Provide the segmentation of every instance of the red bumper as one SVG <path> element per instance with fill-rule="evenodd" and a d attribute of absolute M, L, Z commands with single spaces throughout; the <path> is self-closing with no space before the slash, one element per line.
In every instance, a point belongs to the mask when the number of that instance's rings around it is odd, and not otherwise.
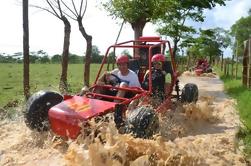
<path fill-rule="evenodd" d="M 78 138 L 76 137 L 80 134 L 81 128 L 83 125 L 84 127 L 88 120 L 94 117 L 100 116 L 112 111 L 113 111 L 114 108 L 116 103 L 104 101 L 96 99 L 92 99 L 84 97 L 78 96 L 74 96 L 69 98 L 55 106 L 50 109 L 48 114 L 51 127 L 51 128 L 54 133 L 63 137 L 67 137 L 73 139 Z"/>
<path fill-rule="evenodd" d="M 56 108 L 51 108 L 49 112 L 49 119 L 52 131 L 56 134 L 61 136 L 73 139 L 76 139 L 79 134 L 80 134 L 81 128 L 81 123 L 83 123 L 84 121 L 81 122 L 81 117 L 76 114 L 76 113 L 72 111 L 72 112 L 59 110 Z"/>
<path fill-rule="evenodd" d="M 199 76 L 203 73 L 203 70 L 201 69 L 196 69 L 195 72 L 196 75 Z"/>

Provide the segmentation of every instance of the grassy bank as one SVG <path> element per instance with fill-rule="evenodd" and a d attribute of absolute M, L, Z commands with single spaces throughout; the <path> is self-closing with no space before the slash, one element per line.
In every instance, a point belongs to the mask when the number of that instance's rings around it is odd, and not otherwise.
<path fill-rule="evenodd" d="M 224 88 L 227 93 L 233 98 L 237 100 L 237 109 L 239 112 L 240 118 L 243 123 L 245 127 L 241 129 L 241 131 L 239 133 L 239 138 L 244 141 L 243 142 L 245 146 L 245 148 L 244 150 L 248 157 L 249 158 L 251 158 L 251 90 L 246 88 L 242 86 L 241 69 L 239 69 L 239 71 L 237 79 L 235 79 L 229 76 L 224 76 L 222 72 L 219 71 L 220 75 L 220 77 L 224 82 Z"/>
<path fill-rule="evenodd" d="M 0 66 L 0 108 L 5 106 L 8 104 L 10 105 L 22 102 L 23 100 L 23 64 L 7 64 L 1 63 Z M 46 89 L 54 90 L 58 91 L 58 87 L 61 70 L 60 64 L 30 64 L 30 81 L 31 93 L 41 90 Z M 83 68 L 84 68 L 83 64 L 69 64 L 68 71 L 68 79 L 69 89 L 70 93 L 74 93 L 79 92 L 83 85 Z M 93 82 L 98 71 L 100 65 L 98 64 L 91 65 L 90 82 Z"/>

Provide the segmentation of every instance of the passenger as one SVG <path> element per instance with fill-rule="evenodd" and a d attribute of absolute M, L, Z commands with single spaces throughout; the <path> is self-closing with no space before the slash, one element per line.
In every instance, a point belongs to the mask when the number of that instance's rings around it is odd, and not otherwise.
<path fill-rule="evenodd" d="M 128 56 L 126 55 L 120 55 L 116 60 L 116 64 L 119 67 L 109 72 L 106 72 L 98 79 L 97 84 L 100 85 L 113 84 L 111 85 L 115 86 L 117 85 L 114 84 L 118 84 L 117 86 L 121 87 L 141 87 L 141 85 L 139 82 L 139 80 L 137 74 L 128 68 L 129 60 Z M 119 89 L 116 95 L 118 97 L 126 97 L 125 91 Z"/>
<path fill-rule="evenodd" d="M 163 101 L 165 97 L 164 95 L 165 93 L 165 77 L 166 73 L 163 69 L 164 62 L 165 60 L 165 56 L 162 54 L 155 54 L 151 59 L 153 67 L 152 68 L 152 87 L 153 97 L 157 99 L 160 99 L 160 101 Z M 142 86 L 145 89 L 149 89 L 149 70 L 145 73 L 144 80 Z"/>

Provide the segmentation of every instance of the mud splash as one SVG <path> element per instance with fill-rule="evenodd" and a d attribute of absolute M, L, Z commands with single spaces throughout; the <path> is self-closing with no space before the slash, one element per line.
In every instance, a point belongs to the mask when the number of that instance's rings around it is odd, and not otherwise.
<path fill-rule="evenodd" d="M 31 132 L 25 125 L 22 117 L 14 121 L 4 120 L 0 121 L 0 165 L 68 165 L 72 166 L 79 165 L 138 165 L 246 165 L 244 158 L 238 150 L 236 145 L 237 141 L 235 137 L 236 132 L 240 123 L 234 108 L 235 101 L 226 98 L 222 91 L 222 83 L 215 84 L 215 80 L 206 80 L 200 77 L 189 77 L 183 76 L 181 80 L 185 85 L 186 81 L 192 82 L 196 82 L 201 90 L 199 101 L 195 104 L 182 105 L 179 103 L 174 104 L 174 109 L 168 110 L 165 114 L 159 115 L 161 125 L 160 132 L 153 140 L 136 139 L 128 135 L 119 135 L 111 118 L 109 122 L 105 121 L 97 123 L 93 121 L 91 124 L 92 131 L 98 130 L 100 134 L 96 135 L 94 131 L 88 136 L 82 135 L 75 141 L 70 140 L 66 141 L 55 137 L 52 133 L 48 132 L 41 133 Z M 207 95 L 210 91 L 214 84 L 214 90 L 218 92 Z"/>

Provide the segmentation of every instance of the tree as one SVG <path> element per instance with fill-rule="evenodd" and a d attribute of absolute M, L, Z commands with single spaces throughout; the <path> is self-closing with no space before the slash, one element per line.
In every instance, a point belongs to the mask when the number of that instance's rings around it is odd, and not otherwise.
<path fill-rule="evenodd" d="M 23 57 L 23 52 L 16 52 L 11 56 L 14 58 L 19 59 Z"/>
<path fill-rule="evenodd" d="M 100 63 L 101 62 L 103 57 L 100 55 L 100 51 L 96 45 L 93 45 L 92 48 L 92 63 Z"/>
<path fill-rule="evenodd" d="M 187 40 L 185 40 L 183 44 L 185 43 L 188 47 L 189 56 L 191 56 L 190 58 L 196 59 L 200 58 L 204 58 L 208 57 L 210 61 L 210 63 L 216 58 L 217 58 L 223 55 L 223 49 L 229 46 L 230 42 L 230 38 L 228 34 L 227 36 L 227 31 L 221 28 L 217 28 L 213 29 L 209 29 L 205 30 L 200 29 L 199 37 Z"/>
<path fill-rule="evenodd" d="M 168 9 L 169 3 L 167 3 L 171 0 L 119 0 L 109 0 L 103 4 L 104 7 L 113 17 L 122 19 L 131 24 L 131 26 L 134 31 L 134 38 L 135 40 L 139 38 L 139 37 L 143 35 L 143 30 L 147 22 L 150 22 L 158 18 L 159 18 L 160 15 L 164 14 L 167 9 Z"/>
<path fill-rule="evenodd" d="M 39 61 L 39 57 L 38 57 L 36 52 L 32 51 L 31 50 L 29 57 L 30 64 L 31 63 L 38 63 Z"/>
<path fill-rule="evenodd" d="M 58 54 L 57 54 L 51 57 L 51 63 L 60 63 L 61 61 L 61 56 Z"/>
<path fill-rule="evenodd" d="M 61 93 L 65 93 L 68 91 L 67 82 L 67 75 L 68 65 L 69 53 L 70 39 L 71 27 L 70 23 L 67 18 L 64 14 L 62 9 L 61 6 L 61 1 L 59 0 L 49 1 L 51 0 L 46 0 L 46 1 L 49 6 L 49 8 L 39 7 L 41 6 L 31 5 L 33 6 L 44 10 L 52 14 L 62 21 L 64 24 L 64 38 L 63 47 L 62 60 L 61 64 L 62 68 L 59 85 L 59 89 Z"/>
<path fill-rule="evenodd" d="M 50 63 L 50 59 L 48 55 L 46 55 L 41 57 L 40 58 L 40 63 L 44 63 L 42 64 L 46 63 Z"/>
<path fill-rule="evenodd" d="M 81 56 L 79 56 L 75 54 L 70 54 L 69 61 L 69 63 L 74 64 L 81 64 L 83 60 L 83 57 Z"/>
<path fill-rule="evenodd" d="M 112 69 L 116 68 L 115 67 L 115 62 L 116 56 L 114 51 L 113 51 L 108 54 L 107 63 L 108 63 L 107 66 L 107 70 L 110 70 L 110 64 L 112 64 Z"/>
<path fill-rule="evenodd" d="M 244 41 L 249 40 L 251 36 L 250 37 L 251 31 L 251 10 L 250 8 L 248 12 L 249 16 L 240 18 L 240 19 L 236 21 L 234 25 L 231 26 L 231 35 L 235 38 L 235 42 L 233 46 L 233 51 L 236 56 L 236 71 L 235 76 L 237 79 L 238 65 L 238 57 L 242 55 L 244 55 Z M 243 58 L 243 64 L 248 64 L 248 62 L 246 62 L 247 58 Z"/>
<path fill-rule="evenodd" d="M 128 49 L 124 49 L 121 53 L 122 55 L 126 55 L 130 58 L 132 58 L 132 55 L 131 57 L 130 53 Z"/>
<path fill-rule="evenodd" d="M 29 1 L 27 0 L 23 0 L 23 85 L 24 95 L 27 101 L 28 97 L 29 99 L 30 94 L 29 77 L 29 20 L 28 11 Z"/>
<path fill-rule="evenodd" d="M 221 49 L 225 49 L 231 45 L 232 44 L 231 41 L 232 40 L 230 35 L 229 31 L 226 30 L 222 28 L 216 28 L 212 30 L 215 32 L 216 42 L 217 40 L 220 44 L 221 42 Z M 221 56 L 221 70 L 223 70 L 223 53 Z"/>
<path fill-rule="evenodd" d="M 231 26 L 231 34 L 234 38 L 235 36 L 235 44 L 233 46 L 233 50 L 236 50 L 237 56 L 243 55 L 244 41 L 250 38 L 251 30 L 251 15 L 248 15 L 250 16 L 240 18 L 240 19 L 236 21 L 234 25 Z"/>
<path fill-rule="evenodd" d="M 10 55 L 1 55 L 0 53 L 0 62 L 3 63 L 14 63 L 18 61 L 19 60 Z"/>
<path fill-rule="evenodd" d="M 198 22 L 203 22 L 204 20 L 203 13 L 204 9 L 210 9 L 216 5 L 217 4 L 221 5 L 225 5 L 224 1 L 227 1 L 225 0 L 205 0 L 201 1 L 187 0 L 174 0 L 170 1 L 172 2 L 169 8 L 165 14 L 166 15 L 162 15 L 158 21 L 159 27 L 157 30 L 161 35 L 168 36 L 172 38 L 174 43 L 174 47 L 173 52 L 175 57 L 177 50 L 179 41 L 188 37 L 196 32 L 196 31 L 193 27 L 186 25 L 185 24 L 187 20 L 192 20 Z"/>
<path fill-rule="evenodd" d="M 83 25 L 82 21 L 86 11 L 87 7 L 87 0 L 85 0 L 85 5 L 83 5 L 84 0 L 81 0 L 79 10 L 76 9 L 76 5 L 74 1 L 72 0 L 72 8 L 68 7 L 70 6 L 66 4 L 65 1 L 61 0 L 65 7 L 69 10 L 71 14 L 65 13 L 67 16 L 74 20 L 78 22 L 79 29 L 82 35 L 85 39 L 87 44 L 86 49 L 85 59 L 84 61 L 85 65 L 84 70 L 84 85 L 89 86 L 90 68 L 91 59 L 92 53 L 92 36 L 88 34 L 87 33 Z M 71 16 L 72 15 L 74 16 Z"/>
<path fill-rule="evenodd" d="M 211 64 L 213 59 L 222 55 L 223 53 L 224 52 L 220 49 L 221 47 L 221 43 L 216 39 L 215 32 L 213 30 L 209 29 L 207 30 L 200 30 L 200 38 L 199 36 L 198 41 L 201 47 L 200 50 L 202 56 L 205 57 L 209 57 L 209 63 Z"/>

